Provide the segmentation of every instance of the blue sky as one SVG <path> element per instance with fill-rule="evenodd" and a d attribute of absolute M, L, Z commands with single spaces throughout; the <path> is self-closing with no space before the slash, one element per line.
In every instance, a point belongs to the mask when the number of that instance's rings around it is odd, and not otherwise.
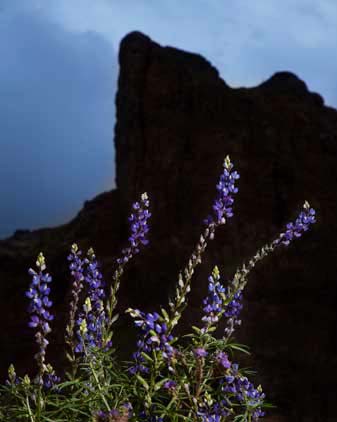
<path fill-rule="evenodd" d="M 8 237 L 17 229 L 32 229 L 55 226 L 67 222 L 75 216 L 85 201 L 114 187 L 115 168 L 114 162 L 113 130 L 115 122 L 115 99 L 118 71 L 117 55 L 120 39 L 132 30 L 142 31 L 158 43 L 201 54 L 218 69 L 222 78 L 232 87 L 258 85 L 277 71 L 287 70 L 295 73 L 307 83 L 309 89 L 322 95 L 327 105 L 337 108 L 337 0 L 254 0 L 195 0 L 191 1 L 159 0 L 2 0 L 0 4 L 0 181 L 0 238 Z"/>

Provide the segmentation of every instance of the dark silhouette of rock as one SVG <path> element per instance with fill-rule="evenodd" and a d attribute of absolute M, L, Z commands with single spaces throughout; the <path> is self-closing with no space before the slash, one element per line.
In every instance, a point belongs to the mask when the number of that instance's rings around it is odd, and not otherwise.
<path fill-rule="evenodd" d="M 209 212 L 216 193 L 215 186 L 221 173 L 224 156 L 228 154 L 241 176 L 234 206 L 234 217 L 216 232 L 215 240 L 209 244 L 201 266 L 196 269 L 186 310 L 178 333 L 185 333 L 200 320 L 202 300 L 207 291 L 207 278 L 215 264 L 219 266 L 224 282 L 232 277 L 237 267 L 254 255 L 257 249 L 275 238 L 289 221 L 294 221 L 306 199 L 317 212 L 317 222 L 312 229 L 288 247 L 281 248 L 258 264 L 250 276 L 245 292 L 241 326 L 235 333 L 236 340 L 251 347 L 252 356 L 239 361 L 259 371 L 253 379 L 255 385 L 262 384 L 268 400 L 278 406 L 269 420 L 314 422 L 335 420 L 337 361 L 337 269 L 336 250 L 337 110 L 325 106 L 322 97 L 308 90 L 304 82 L 290 72 L 278 72 L 258 87 L 231 89 L 219 76 L 217 70 L 201 56 L 169 47 L 162 47 L 140 32 L 132 32 L 122 40 L 119 53 L 120 67 L 117 98 L 117 120 L 115 131 L 117 189 L 100 195 L 88 202 L 72 222 L 56 228 L 33 231 L 18 231 L 11 238 L 0 241 L 1 303 L 2 321 L 0 359 L 3 374 L 10 362 L 17 363 L 18 373 L 29 368 L 28 358 L 35 353 L 31 330 L 27 328 L 24 293 L 31 280 L 26 270 L 34 265 L 37 254 L 43 250 L 53 281 L 53 296 L 57 317 L 49 351 L 50 359 L 59 367 L 71 278 L 66 257 L 74 241 L 85 252 L 90 246 L 94 248 L 106 281 L 111 280 L 115 258 L 128 239 L 127 219 L 131 205 L 143 192 L 147 192 L 151 201 L 150 244 L 128 266 L 122 280 L 118 306 L 121 316 L 115 328 L 115 342 L 120 348 L 119 355 L 127 357 L 134 347 L 135 330 L 129 328 L 131 319 L 122 312 L 129 306 L 147 311 L 158 309 L 160 304 L 167 306 L 168 295 L 173 294 L 179 270 L 185 266 L 204 226 L 202 222 Z"/>

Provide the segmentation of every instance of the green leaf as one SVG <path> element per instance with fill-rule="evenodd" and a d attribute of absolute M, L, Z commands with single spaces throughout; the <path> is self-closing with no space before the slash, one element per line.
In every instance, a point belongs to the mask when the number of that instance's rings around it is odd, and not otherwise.
<path fill-rule="evenodd" d="M 145 379 L 140 376 L 139 374 L 135 374 L 135 375 L 138 380 L 144 387 L 147 392 L 149 390 L 149 386 Z"/>
<path fill-rule="evenodd" d="M 169 316 L 165 309 L 161 308 L 162 315 L 163 315 L 166 322 L 170 321 L 169 320 Z"/>
<path fill-rule="evenodd" d="M 238 350 L 242 352 L 250 355 L 251 353 L 246 350 L 250 348 L 249 347 L 245 345 L 232 343 L 233 344 L 228 344 L 228 347 L 234 349 L 234 350 Z"/>
<path fill-rule="evenodd" d="M 111 320 L 111 323 L 113 323 L 118 320 L 119 316 L 119 314 L 117 314 L 113 316 Z"/>
<path fill-rule="evenodd" d="M 147 360 L 152 363 L 155 361 L 149 356 L 149 355 L 144 352 L 141 352 L 141 355 Z"/>
<path fill-rule="evenodd" d="M 75 361 L 75 357 L 73 357 L 67 352 L 66 351 L 66 356 L 69 361 L 71 362 Z"/>
<path fill-rule="evenodd" d="M 170 380 L 170 378 L 165 378 L 154 385 L 154 390 L 157 391 L 160 389 L 165 382 Z"/>

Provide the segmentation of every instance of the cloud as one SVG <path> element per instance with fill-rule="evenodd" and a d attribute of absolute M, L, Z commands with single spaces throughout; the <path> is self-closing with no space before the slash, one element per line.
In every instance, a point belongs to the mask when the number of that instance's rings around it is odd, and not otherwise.
<path fill-rule="evenodd" d="M 201 54 L 216 66 L 224 80 L 233 87 L 257 85 L 277 71 L 284 70 L 292 71 L 305 81 L 310 89 L 320 93 L 330 105 L 337 107 L 337 94 L 335 88 L 335 77 L 337 69 L 337 60 L 334 53 L 337 49 L 337 2 L 333 0 L 296 0 L 285 0 L 281 2 L 277 0 L 229 0 L 225 2 L 217 0 L 196 0 L 184 3 L 179 0 L 165 0 L 158 2 L 147 0 L 125 0 L 121 1 L 103 0 L 96 2 L 89 0 L 50 0 L 43 10 L 53 19 L 67 28 L 80 32 L 90 29 L 98 32 L 111 42 L 116 50 L 122 37 L 132 30 L 140 30 L 162 45 L 169 45 L 185 50 Z"/>
<path fill-rule="evenodd" d="M 115 110 L 114 106 L 117 72 L 116 54 L 111 44 L 96 31 L 72 32 L 46 18 L 42 13 L 37 13 L 37 9 L 25 7 L 27 3 L 23 1 L 20 8 L 14 0 L 7 9 L 4 5 L 0 13 L 1 36 L 0 41 L 0 125 L 1 129 L 0 184 L 1 209 L 0 214 L 0 237 L 8 236 L 17 228 L 32 228 L 61 224 L 74 217 L 85 200 L 113 187 L 114 165 L 113 144 L 112 140 Z"/>

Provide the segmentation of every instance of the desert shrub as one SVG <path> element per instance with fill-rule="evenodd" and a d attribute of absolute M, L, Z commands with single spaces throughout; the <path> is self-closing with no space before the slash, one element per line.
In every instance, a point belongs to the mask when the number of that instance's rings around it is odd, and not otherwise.
<path fill-rule="evenodd" d="M 18 378 L 13 365 L 9 366 L 7 382 L 0 387 L 0 415 L 2 421 L 58 422 L 65 421 L 154 421 L 215 421 L 256 421 L 266 413 L 262 410 L 273 406 L 267 402 L 261 386 L 255 387 L 247 376 L 255 372 L 240 368 L 234 356 L 237 352 L 248 353 L 247 347 L 234 342 L 232 336 L 236 326 L 241 324 L 239 317 L 242 306 L 242 295 L 250 272 L 258 262 L 279 247 L 286 246 L 305 231 L 315 222 L 315 212 L 306 201 L 295 223 L 288 223 L 284 232 L 270 243 L 264 246 L 245 264 L 238 268 L 233 277 L 225 286 L 222 282 L 219 269 L 216 265 L 208 279 L 208 294 L 203 302 L 203 314 L 200 325 L 192 327 L 193 332 L 183 337 L 185 345 L 173 333 L 187 305 L 187 296 L 191 289 L 191 281 L 195 268 L 200 262 L 208 242 L 214 239 L 216 229 L 227 222 L 233 215 L 234 196 L 238 190 L 235 184 L 239 177 L 227 155 L 224 161 L 224 169 L 216 186 L 217 192 L 210 215 L 205 219 L 205 228 L 185 268 L 179 273 L 175 296 L 169 300 L 168 309 L 161 308 L 158 312 L 145 313 L 137 309 L 127 309 L 140 333 L 132 361 L 118 362 L 113 349 L 113 324 L 119 316 L 114 314 L 121 277 L 127 264 L 148 242 L 149 200 L 146 193 L 142 194 L 139 202 L 135 202 L 129 219 L 131 231 L 128 245 L 117 259 L 111 287 L 105 285 L 93 248 L 89 249 L 84 259 L 76 243 L 72 245 L 68 260 L 73 281 L 68 323 L 65 332 L 66 355 L 69 363 L 64 380 L 60 378 L 45 357 L 53 318 L 51 301 L 49 296 L 52 277 L 46 272 L 46 262 L 42 252 L 37 256 L 36 270 L 30 268 L 31 283 L 26 295 L 30 301 L 28 310 L 30 315 L 29 327 L 34 329 L 38 351 L 35 356 L 37 372 L 33 380 L 27 375 Z M 222 338 L 215 338 L 214 333 L 221 318 L 227 321 Z"/>

